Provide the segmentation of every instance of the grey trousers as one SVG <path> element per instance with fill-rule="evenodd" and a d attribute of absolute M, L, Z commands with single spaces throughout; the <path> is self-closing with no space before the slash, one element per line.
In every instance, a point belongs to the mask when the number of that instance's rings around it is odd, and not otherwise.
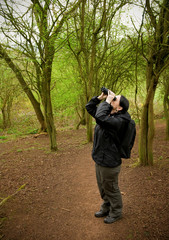
<path fill-rule="evenodd" d="M 121 193 L 118 186 L 118 176 L 120 172 L 121 166 L 115 167 L 116 168 L 103 167 L 99 165 L 95 164 L 96 170 L 96 177 L 99 190 L 101 198 L 103 199 L 103 203 L 100 210 L 101 210 L 104 212 L 110 211 L 109 212 L 109 216 L 114 217 L 118 217 L 122 215 L 122 198 Z"/>

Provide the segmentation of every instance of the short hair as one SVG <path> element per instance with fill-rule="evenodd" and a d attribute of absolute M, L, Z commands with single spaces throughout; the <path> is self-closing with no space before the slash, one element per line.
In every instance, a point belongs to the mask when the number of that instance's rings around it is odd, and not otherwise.
<path fill-rule="evenodd" d="M 127 98 L 125 96 L 121 95 L 120 100 L 120 104 L 119 104 L 123 109 L 120 111 L 123 113 L 127 112 L 129 108 L 129 102 Z"/>

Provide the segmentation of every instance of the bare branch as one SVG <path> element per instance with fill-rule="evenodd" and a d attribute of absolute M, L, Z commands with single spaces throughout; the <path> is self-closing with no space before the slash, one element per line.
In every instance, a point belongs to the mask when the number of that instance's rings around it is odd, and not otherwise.
<path fill-rule="evenodd" d="M 156 28 L 157 23 L 156 25 L 156 19 L 154 15 L 150 6 L 150 1 L 148 0 L 146 0 L 146 6 L 148 15 L 149 14 L 152 24 L 154 28 L 155 30 Z"/>

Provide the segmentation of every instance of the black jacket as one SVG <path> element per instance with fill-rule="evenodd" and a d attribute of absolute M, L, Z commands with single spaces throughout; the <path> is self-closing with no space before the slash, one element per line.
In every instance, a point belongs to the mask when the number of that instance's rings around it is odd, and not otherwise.
<path fill-rule="evenodd" d="M 97 123 L 95 127 L 93 147 L 92 154 L 93 160 L 99 165 L 106 167 L 115 167 L 120 165 L 121 163 L 121 158 L 118 149 L 120 140 L 123 138 L 123 134 L 125 130 L 126 126 L 126 125 L 131 118 L 128 112 L 124 113 L 119 112 L 112 115 L 110 113 L 112 109 L 110 105 L 105 101 L 101 103 L 100 104 L 100 100 L 96 97 L 94 97 L 87 103 L 86 108 L 89 114 L 96 119 L 96 123 Z M 98 103 L 100 105 L 97 107 Z"/>

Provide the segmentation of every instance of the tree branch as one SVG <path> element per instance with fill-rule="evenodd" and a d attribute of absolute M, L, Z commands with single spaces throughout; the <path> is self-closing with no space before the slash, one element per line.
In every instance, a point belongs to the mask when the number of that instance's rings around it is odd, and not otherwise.
<path fill-rule="evenodd" d="M 149 15 L 153 26 L 156 31 L 156 27 L 157 23 L 156 25 L 156 19 L 154 15 L 150 6 L 150 1 L 148 0 L 146 0 L 146 5 L 147 11 Z"/>

